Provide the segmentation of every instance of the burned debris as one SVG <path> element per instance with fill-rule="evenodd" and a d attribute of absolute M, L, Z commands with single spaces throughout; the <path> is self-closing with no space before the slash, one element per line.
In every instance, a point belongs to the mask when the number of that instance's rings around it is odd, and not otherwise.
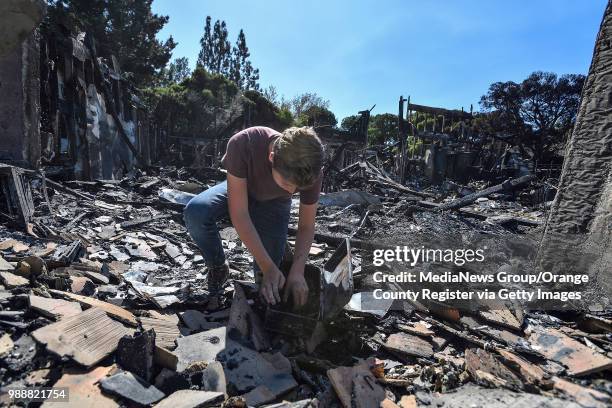
<path fill-rule="evenodd" d="M 113 182 L 104 181 L 46 184 L 44 192 L 39 173 L 24 173 L 22 183 L 32 211 L 27 226 L 7 221 L 0 231 L 2 282 L 2 387 L 69 384 L 75 403 L 113 406 L 122 403 L 157 405 L 212 406 L 420 406 L 444 400 L 449 406 L 466 398 L 491 398 L 485 390 L 493 388 L 501 400 L 557 405 L 604 406 L 610 403 L 608 372 L 612 364 L 609 340 L 610 315 L 605 313 L 556 316 L 508 309 L 470 312 L 415 304 L 401 309 L 377 303 L 378 310 L 369 309 L 365 300 L 372 293 L 366 249 L 382 234 L 396 233 L 390 226 L 400 213 L 404 219 L 397 228 L 414 231 L 433 239 L 440 236 L 440 222 L 464 232 L 486 230 L 488 235 L 518 235 L 529 241 L 540 229 L 545 213 L 540 205 L 521 204 L 520 189 L 537 187 L 538 180 L 530 176 L 484 189 L 480 180 L 464 186 L 473 192 L 462 197 L 456 190 L 433 185 L 427 188 L 395 182 L 372 156 L 356 161 L 340 180 L 343 189 L 323 195 L 317 218 L 317 230 L 308 268 L 311 298 L 303 311 L 285 307 L 266 307 L 259 298 L 250 273 L 251 258 L 227 219 L 222 233 L 234 284 L 226 286 L 220 311 L 207 311 L 208 298 L 202 259 L 182 224 L 182 198 L 216 183 L 211 171 L 163 168 Z M 501 216 L 532 222 L 494 222 Z M 297 215 L 293 210 L 293 232 Z"/>
<path fill-rule="evenodd" d="M 604 406 L 610 402 L 610 385 L 605 376 L 611 366 L 610 313 L 602 312 L 559 316 L 507 308 L 469 311 L 418 303 L 371 302 L 373 283 L 368 256 L 373 245 L 383 247 L 400 236 L 414 244 L 444 240 L 454 233 L 469 237 L 482 233 L 489 242 L 510 235 L 534 248 L 550 203 L 532 198 L 545 184 L 531 172 L 509 171 L 485 160 L 493 151 L 472 151 L 479 142 L 468 133 L 470 114 L 407 104 L 406 138 L 413 144 L 392 149 L 366 147 L 368 111 L 363 111 L 352 134 L 321 130 L 329 152 L 315 235 L 306 274 L 311 292 L 306 306 L 298 310 L 284 304 L 268 308 L 257 294 L 250 265 L 253 260 L 227 218 L 220 233 L 228 255 L 232 284 L 226 285 L 219 310 L 209 310 L 204 261 L 183 225 L 182 209 L 190 198 L 226 177 L 218 167 L 144 166 L 118 179 L 115 170 L 96 169 L 91 163 L 107 163 L 89 150 L 89 165 L 74 163 L 75 168 L 89 168 L 84 180 L 53 181 L 50 174 L 2 164 L 0 245 L 2 390 L 23 386 L 69 386 L 74 406 L 117 406 L 124 404 L 167 406 L 226 406 L 416 407 L 444 401 L 453 405 L 446 395 L 490 401 L 486 389 L 495 389 L 500 400 L 555 405 L 572 401 L 582 406 Z M 440 128 L 421 130 L 410 125 L 410 115 L 442 115 Z M 292 210 L 288 248 L 296 244 L 297 201 Z M 461 121 L 451 134 L 440 133 L 447 129 L 446 114 Z M 283 268 L 289 269 L 291 251 L 287 251 Z M 88 48 L 79 48 L 86 57 Z"/>
<path fill-rule="evenodd" d="M 592 138 L 589 121 L 607 122 L 598 115 L 607 98 L 592 96 L 596 82 L 609 83 L 609 70 L 595 68 L 585 100 L 566 172 L 536 163 L 530 150 L 505 137 L 478 134 L 473 112 L 418 105 L 400 96 L 397 145 L 367 145 L 370 110 L 363 110 L 349 130 L 317 129 L 328 151 L 313 243 L 306 272 L 310 296 L 305 306 L 295 309 L 290 302 L 268 307 L 260 297 L 251 266 L 253 259 L 228 219 L 222 220 L 220 234 L 231 274 L 213 308 L 203 258 L 184 226 L 182 209 L 193 196 L 226 178 L 218 164 L 225 138 L 177 140 L 179 153 L 161 164 L 159 155 L 170 150 L 170 134 L 150 120 L 135 91 L 115 60 L 98 59 L 93 39 L 61 29 L 48 31 L 39 42 L 30 37 L 21 48 L 26 77 L 40 68 L 39 89 L 27 90 L 39 95 L 41 118 L 28 111 L 23 139 L 0 137 L 0 327 L 0 405 L 12 403 L 6 391 L 17 388 L 68 387 L 71 407 L 153 406 L 158 407 L 379 407 L 392 408 L 489 406 L 604 407 L 612 405 L 612 316 L 607 298 L 597 299 L 596 308 L 546 311 L 511 302 L 478 308 L 448 306 L 444 301 L 376 300 L 372 248 L 386 249 L 400 242 L 414 247 L 477 242 L 490 247 L 496 272 L 530 268 L 533 264 L 507 261 L 517 251 L 540 262 L 555 262 L 555 247 L 540 238 L 578 229 L 589 237 L 586 243 L 607 249 L 594 258 L 598 273 L 608 264 L 610 184 L 606 171 L 594 171 L 598 163 L 588 162 L 587 185 L 572 173 L 584 159 L 580 140 Z M 297 232 L 299 200 L 293 199 L 288 243 L 281 270 L 288 271 Z M 596 49 L 597 61 L 609 62 L 610 4 Z M 577 184 L 592 200 L 586 210 L 577 209 L 577 197 L 560 188 Z M 609 159 L 609 136 L 586 150 Z M 180 159 L 188 152 L 205 157 L 198 167 Z M 439 272 L 434 262 L 422 266 L 426 272 Z M 384 282 L 388 290 L 402 289 L 398 282 Z M 39 134 L 32 136 L 32 122 L 41 121 Z M 603 273 L 597 284 L 609 283 Z M 23 94 L 16 103 L 23 110 Z M 578 226 L 570 221 L 579 214 Z"/>

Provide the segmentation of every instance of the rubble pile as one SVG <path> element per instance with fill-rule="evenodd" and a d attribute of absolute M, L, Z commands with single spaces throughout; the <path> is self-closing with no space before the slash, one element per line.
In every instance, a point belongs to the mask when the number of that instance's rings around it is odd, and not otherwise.
<path fill-rule="evenodd" d="M 204 262 L 182 223 L 182 208 L 190 197 L 224 179 L 224 173 L 216 169 L 163 168 L 142 173 L 134 170 L 123 180 L 73 181 L 56 182 L 42 174 L 4 165 L 0 170 L 0 195 L 0 383 L 3 403 L 10 403 L 5 390 L 20 387 L 69 387 L 69 406 L 244 407 L 460 407 L 473 406 L 604 407 L 612 405 L 612 315 L 608 312 L 564 313 L 524 312 L 518 308 L 468 312 L 416 303 L 397 308 L 390 302 L 377 310 L 365 310 L 360 299 L 373 289 L 367 249 L 399 235 L 415 244 L 454 233 L 467 237 L 477 233 L 494 241 L 498 236 L 514 236 L 532 247 L 541 228 L 548 204 L 533 199 L 541 187 L 528 175 L 496 185 L 446 183 L 423 190 L 398 183 L 368 161 L 360 161 L 334 174 L 339 191 L 322 194 L 307 274 L 311 299 L 303 310 L 293 310 L 290 305 L 267 308 L 258 296 L 251 267 L 252 258 L 227 219 L 220 228 L 232 275 L 218 309 L 209 308 Z M 288 249 L 292 246 L 297 224 L 298 200 L 294 201 Z"/>

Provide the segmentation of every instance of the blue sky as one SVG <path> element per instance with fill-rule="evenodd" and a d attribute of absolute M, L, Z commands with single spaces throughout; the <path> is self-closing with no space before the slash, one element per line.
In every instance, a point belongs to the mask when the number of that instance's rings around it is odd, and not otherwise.
<path fill-rule="evenodd" d="M 195 63 L 206 15 L 226 21 L 232 44 L 240 29 L 244 29 L 253 64 L 260 69 L 262 88 L 273 84 L 280 94 L 289 97 L 305 92 L 315 92 L 331 102 L 331 109 L 340 119 L 376 104 L 373 113 L 396 112 L 399 95 L 410 96 L 413 103 L 451 108 L 479 109 L 478 102 L 493 81 L 520 81 L 536 69 L 559 73 L 587 73 L 606 0 L 457 1 L 393 0 L 385 1 L 343 0 L 311 1 L 249 0 L 154 0 L 153 11 L 171 17 L 159 38 L 171 36 L 178 42 L 172 57 L 188 57 L 192 68 Z"/>

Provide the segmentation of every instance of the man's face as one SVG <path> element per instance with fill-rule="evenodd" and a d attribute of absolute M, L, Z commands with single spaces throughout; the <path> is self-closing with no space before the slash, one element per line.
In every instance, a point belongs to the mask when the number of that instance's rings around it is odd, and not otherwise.
<path fill-rule="evenodd" d="M 273 178 L 277 185 L 283 189 L 284 190 L 292 194 L 297 190 L 297 186 L 289 181 L 280 174 L 277 170 L 273 169 L 272 170 L 272 174 Z"/>
<path fill-rule="evenodd" d="M 292 194 L 296 192 L 297 186 L 284 177 L 276 170 L 272 167 L 272 175 L 275 182 L 280 187 L 284 190 Z M 274 153 L 270 151 L 269 158 L 270 162 L 273 163 L 273 159 Z"/>

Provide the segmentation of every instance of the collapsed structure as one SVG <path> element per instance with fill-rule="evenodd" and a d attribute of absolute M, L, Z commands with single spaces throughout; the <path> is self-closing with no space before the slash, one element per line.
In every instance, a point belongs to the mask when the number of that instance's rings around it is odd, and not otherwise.
<path fill-rule="evenodd" d="M 231 268 L 232 284 L 226 286 L 220 310 L 209 311 L 204 263 L 183 224 L 182 209 L 188 199 L 226 177 L 218 167 L 144 166 L 125 175 L 137 163 L 154 163 L 161 139 L 117 68 L 101 64 L 87 39 L 61 35 L 43 41 L 43 61 L 60 60 L 60 66 L 43 68 L 42 90 L 24 86 L 36 71 L 31 53 L 36 37 L 19 38 L 17 51 L 1 56 L 0 75 L 14 92 L 0 103 L 0 120 L 19 117 L 20 126 L 2 127 L 0 189 L 0 402 L 10 404 L 9 389 L 41 386 L 70 388 L 69 406 L 195 406 L 340 407 L 494 406 L 603 407 L 611 405 L 612 317 L 604 296 L 589 305 L 604 306 L 563 311 L 531 310 L 513 302 L 473 310 L 436 302 L 368 302 L 376 287 L 370 250 L 404 243 L 413 248 L 451 243 L 487 245 L 493 254 L 492 272 L 532 266 L 507 262 L 517 249 L 534 258 L 540 243 L 539 263 L 555 262 L 558 248 L 548 239 L 569 232 L 588 237 L 573 254 L 597 246 L 595 262 L 568 264 L 604 281 L 609 258 L 610 136 L 607 93 L 612 5 L 608 3 L 558 193 L 553 204 L 527 162 L 503 140 L 484 139 L 470 131 L 471 113 L 416 105 L 399 98 L 399 146 L 367 147 L 368 109 L 349 132 L 319 129 L 331 155 L 325 166 L 325 194 L 321 195 L 308 273 L 311 297 L 305 310 L 265 306 L 258 297 L 250 266 L 252 258 L 227 219 L 220 233 Z M 296 235 L 297 210 L 293 208 L 289 232 Z M 68 168 L 71 180 L 53 180 Z M 565 251 L 577 243 L 563 235 Z M 41 94 L 40 105 L 27 102 Z M 382 289 L 399 290 L 391 281 Z M 37 137 L 35 122 L 43 124 Z M 435 120 L 416 120 L 429 115 Z"/>
<path fill-rule="evenodd" d="M 119 179 L 135 167 L 144 168 L 171 156 L 171 149 L 177 149 L 179 160 L 186 151 L 193 161 L 193 151 L 204 150 L 215 156 L 222 152 L 230 135 L 242 127 L 252 125 L 250 108 L 241 113 L 242 120 L 230 119 L 231 126 L 221 135 L 197 135 L 192 138 L 175 137 L 153 120 L 139 97 L 139 93 L 124 76 L 118 63 L 114 57 L 107 63 L 96 55 L 95 40 L 84 33 L 74 33 L 60 24 L 52 27 L 37 28 L 22 42 L 2 56 L 0 78 L 5 85 L 5 96 L 0 103 L 0 121 L 6 135 L 0 140 L 0 160 L 20 166 L 36 169 L 44 165 L 48 173 L 68 179 L 90 180 L 99 179 Z M 347 143 L 366 145 L 369 111 L 361 111 L 358 123 L 347 131 L 329 128 L 318 129 L 332 150 Z M 42 14 L 39 10 L 39 22 Z"/>
<path fill-rule="evenodd" d="M 500 137 L 484 136 L 474 132 L 472 124 L 474 117 L 471 107 L 469 113 L 459 110 L 451 110 L 414 104 L 400 96 L 398 117 L 400 142 L 398 152 L 397 164 L 400 182 L 405 182 L 408 174 L 424 174 L 429 182 L 438 184 L 447 179 L 464 182 L 474 179 L 487 179 L 496 180 L 522 176 L 534 170 L 530 162 L 507 141 Z M 422 129 L 417 126 L 418 122 L 422 123 Z"/>
<path fill-rule="evenodd" d="M 232 284 L 227 285 L 220 310 L 207 311 L 208 294 L 202 258 L 182 223 L 182 206 L 191 196 L 224 178 L 223 171 L 165 167 L 156 175 L 140 175 L 118 181 L 76 181 L 59 183 L 14 167 L 5 167 L 14 185 L 29 193 L 33 211 L 24 213 L 16 198 L 12 218 L 0 226 L 0 331 L 2 389 L 39 386 L 69 387 L 72 406 L 176 404 L 177 398 L 189 407 L 204 403 L 214 406 L 334 407 L 415 406 L 430 403 L 464 407 L 468 402 L 496 406 L 543 404 L 547 406 L 604 406 L 610 402 L 605 380 L 612 363 L 608 339 L 612 324 L 608 314 L 583 312 L 559 319 L 554 313 L 530 312 L 511 307 L 469 311 L 429 302 L 367 302 L 376 287 L 369 258 L 372 246 L 381 247 L 402 241 L 412 246 L 459 236 L 471 240 L 480 235 L 501 254 L 500 271 L 509 252 L 501 243 L 515 239 L 527 247 L 536 248 L 543 212 L 537 208 L 519 204 L 508 190 L 489 190 L 453 199 L 453 192 L 439 203 L 435 187 L 422 192 L 397 183 L 367 160 L 359 160 L 347 171 L 337 174 L 340 191 L 322 195 L 308 272 L 310 295 L 307 307 L 297 312 L 286 305 L 269 309 L 258 297 L 250 266 L 252 259 L 227 219 L 222 224 L 221 235 L 231 268 Z M 297 230 L 297 206 L 292 212 L 290 236 Z M 395 290 L 391 283 L 382 289 Z"/>
<path fill-rule="evenodd" d="M 47 30 L 42 35 L 40 29 L 36 29 L 21 45 L 2 57 L 0 77 L 8 89 L 1 103 L 2 121 L 5 133 L 0 142 L 0 158 L 4 161 L 35 168 L 43 164 L 50 168 L 61 169 L 69 178 L 86 179 L 104 178 L 111 179 L 119 177 L 137 164 L 147 165 L 157 158 L 159 131 L 149 123 L 148 114 L 128 82 L 123 76 L 115 59 L 112 68 L 97 59 L 92 39 L 87 42 L 84 35 L 75 36 L 66 30 Z"/>
<path fill-rule="evenodd" d="M 41 40 L 41 53 L 40 100 L 42 120 L 41 125 L 41 160 L 49 166 L 62 166 L 70 170 L 70 177 L 78 179 L 113 179 L 119 177 L 138 164 L 145 166 L 157 159 L 159 130 L 149 122 L 148 113 L 129 83 L 122 75 L 117 61 L 113 58 L 111 67 L 98 60 L 92 39 L 82 35 L 75 36 L 59 30 L 50 30 Z"/>

